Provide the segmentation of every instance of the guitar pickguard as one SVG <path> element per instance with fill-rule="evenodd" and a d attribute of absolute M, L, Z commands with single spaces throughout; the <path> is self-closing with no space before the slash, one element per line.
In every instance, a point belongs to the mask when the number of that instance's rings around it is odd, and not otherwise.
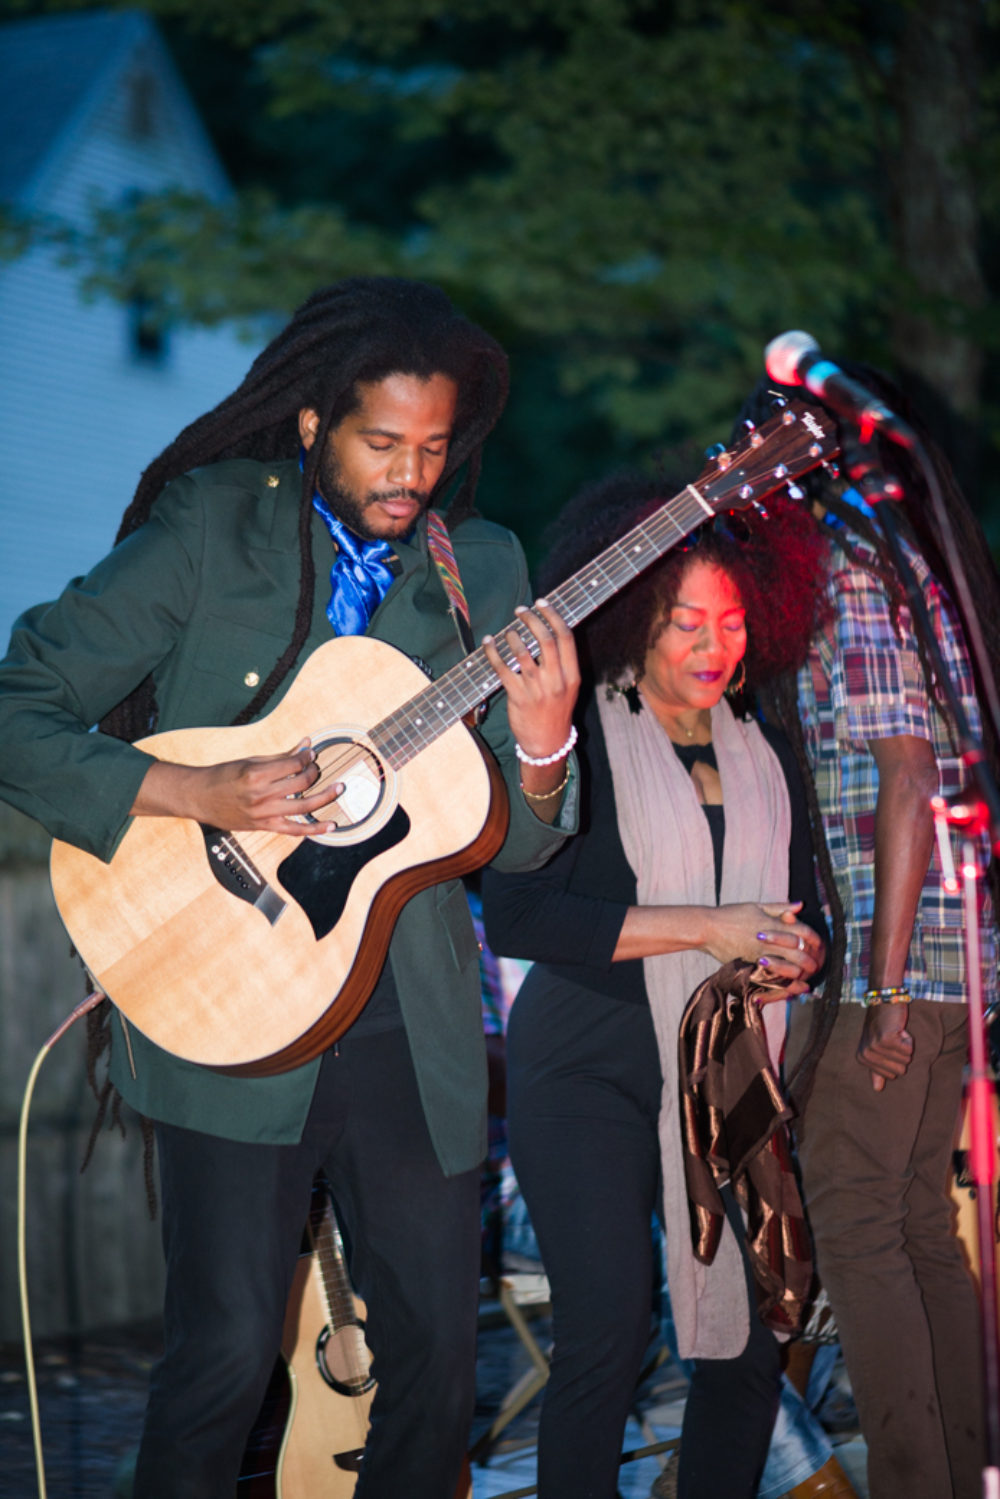
<path fill-rule="evenodd" d="M 400 843 L 410 833 L 410 819 L 402 806 L 398 806 L 384 827 L 365 841 L 335 848 L 307 838 L 278 866 L 278 875 L 286 892 L 295 899 L 309 920 L 317 940 L 321 940 L 336 926 L 347 904 L 352 886 L 359 871 L 373 858 Z"/>

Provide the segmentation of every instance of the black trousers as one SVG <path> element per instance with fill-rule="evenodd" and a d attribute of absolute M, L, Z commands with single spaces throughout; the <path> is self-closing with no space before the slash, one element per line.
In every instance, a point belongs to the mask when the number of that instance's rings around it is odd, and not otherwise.
<path fill-rule="evenodd" d="M 479 1263 L 479 1172 L 445 1178 L 427 1132 L 404 1031 L 396 1030 L 345 1040 L 325 1057 L 303 1140 L 296 1146 L 237 1143 L 163 1124 L 157 1127 L 167 1273 L 164 1356 L 153 1372 L 135 1483 L 136 1499 L 231 1499 L 242 1455 L 280 1345 L 284 1311 L 317 1169 L 325 1170 L 350 1249 L 352 1279 L 367 1308 L 367 1331 L 378 1386 L 356 1499 L 452 1499 L 467 1445 L 474 1400 Z"/>
<path fill-rule="evenodd" d="M 508 1033 L 508 1105 L 511 1160 L 535 1228 L 552 1293 L 554 1342 L 551 1376 L 544 1393 L 539 1432 L 539 1499 L 611 1499 L 615 1494 L 625 1424 L 659 1309 L 654 1303 L 652 1215 L 661 1210 L 657 1123 L 662 1082 L 650 1010 L 578 989 L 536 968 L 529 974 L 514 1005 Z M 766 1456 L 780 1395 L 780 1345 L 751 1309 L 749 1341 L 739 1358 L 695 1361 L 683 1425 L 679 1479 L 680 1499 L 753 1499 Z M 686 1220 L 666 1225 L 667 1234 L 691 1232 Z"/>

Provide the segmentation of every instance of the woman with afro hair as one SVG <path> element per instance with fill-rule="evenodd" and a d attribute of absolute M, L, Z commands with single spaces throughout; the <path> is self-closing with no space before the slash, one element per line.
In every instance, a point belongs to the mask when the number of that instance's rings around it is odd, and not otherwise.
<path fill-rule="evenodd" d="M 690 995 L 722 965 L 741 958 L 789 995 L 805 992 L 824 960 L 825 928 L 815 887 L 808 817 L 797 767 L 783 736 L 746 715 L 760 682 L 803 661 L 814 626 L 822 581 L 821 544 L 808 517 L 783 501 L 766 517 L 750 511 L 708 523 L 584 623 L 578 633 L 585 682 L 580 734 L 580 833 L 536 873 L 485 876 L 486 933 L 495 952 L 534 962 L 513 1007 L 508 1036 L 509 1137 L 512 1163 L 533 1221 L 552 1293 L 555 1348 L 539 1426 L 539 1499 L 610 1499 L 615 1494 L 624 1427 L 650 1337 L 655 1274 L 652 1217 L 659 1210 L 666 1229 L 668 1283 L 681 1356 L 695 1360 L 680 1450 L 679 1493 L 683 1499 L 751 1499 L 757 1490 L 780 1397 L 780 1344 L 754 1311 L 739 1222 L 726 1224 L 713 1265 L 698 1265 L 692 1252 L 681 1148 L 677 1053 L 679 1023 Z M 625 476 L 591 486 L 572 500 L 556 524 L 540 585 L 548 588 L 662 505 L 662 485 Z"/>

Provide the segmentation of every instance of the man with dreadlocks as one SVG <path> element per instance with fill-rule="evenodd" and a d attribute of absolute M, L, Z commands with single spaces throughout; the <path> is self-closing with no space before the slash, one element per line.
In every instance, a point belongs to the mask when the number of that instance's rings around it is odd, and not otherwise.
<path fill-rule="evenodd" d="M 808 483 L 829 547 L 827 614 L 797 681 L 786 682 L 770 707 L 798 747 L 812 795 L 819 867 L 833 919 L 834 939 L 823 1001 L 801 1005 L 789 1028 L 790 1088 L 803 1110 L 797 1133 L 807 1209 L 815 1237 L 818 1269 L 833 1308 L 867 1447 L 871 1499 L 971 1499 L 980 1493 L 984 1452 L 980 1330 L 976 1295 L 954 1235 L 947 1180 L 958 1124 L 967 1047 L 967 980 L 962 896 L 944 890 L 929 799 L 964 786 L 956 732 L 875 516 L 857 491 L 821 474 Z M 856 376 L 917 430 L 936 471 L 970 580 L 978 620 L 963 618 L 924 476 L 911 455 L 875 439 L 878 459 L 902 484 L 903 496 L 894 506 L 905 549 L 945 663 L 975 736 L 984 735 L 989 759 L 998 764 L 996 731 L 983 706 L 996 698 L 965 643 L 978 623 L 990 663 L 1000 658 L 1000 586 L 981 530 L 945 459 L 900 391 L 873 370 L 858 366 Z M 995 906 L 983 893 L 981 962 L 986 1004 L 998 996 Z M 761 416 L 763 389 L 743 415 Z"/>
<path fill-rule="evenodd" d="M 511 816 L 498 867 L 534 868 L 573 830 L 564 789 L 571 781 L 572 716 L 578 680 L 572 635 L 544 600 L 519 616 L 537 639 L 537 660 L 509 633 L 502 660 L 493 637 L 529 599 L 525 558 L 511 534 L 478 518 L 473 507 L 483 444 L 506 400 L 506 360 L 498 345 L 434 288 L 402 279 L 350 278 L 312 296 L 257 359 L 237 392 L 183 431 L 143 475 L 113 551 L 88 576 L 18 620 L 0 676 L 0 793 L 62 838 L 108 860 L 133 816 L 179 815 L 221 828 L 303 834 L 288 808 L 320 818 L 339 788 L 316 790 L 318 769 L 308 740 L 283 753 L 199 768 L 156 760 L 130 742 L 154 729 L 248 722 L 263 714 L 310 651 L 335 634 L 366 633 L 404 649 L 436 676 L 466 655 L 427 543 L 427 511 L 456 490 L 446 520 L 476 630 L 507 694 L 494 700 L 480 727 L 505 776 Z M 168 1055 L 132 1027 L 111 1024 L 110 1079 L 133 1108 L 156 1124 L 167 1270 L 164 1356 L 154 1371 L 134 1486 L 140 1499 L 219 1499 L 234 1492 L 244 1446 L 273 1365 L 315 1172 L 327 1175 L 349 1245 L 352 1275 L 366 1305 L 377 1387 L 357 1499 L 451 1499 L 462 1465 L 473 1401 L 479 1261 L 479 1164 L 485 1152 L 486 1077 L 476 947 L 463 887 L 453 880 L 413 895 L 397 919 L 386 964 L 365 1009 L 339 1043 L 308 1063 L 266 1079 L 227 1076 Z"/>

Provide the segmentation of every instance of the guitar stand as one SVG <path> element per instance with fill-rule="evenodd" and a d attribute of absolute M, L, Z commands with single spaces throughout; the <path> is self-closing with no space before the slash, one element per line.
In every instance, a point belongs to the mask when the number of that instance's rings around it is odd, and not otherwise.
<path fill-rule="evenodd" d="M 502 1432 L 543 1388 L 549 1377 L 549 1357 L 536 1340 L 522 1307 L 532 1307 L 535 1315 L 547 1315 L 552 1311 L 547 1277 L 543 1273 L 511 1272 L 500 1278 L 499 1301 L 503 1311 L 529 1356 L 531 1365 L 505 1394 L 493 1422 L 469 1449 L 469 1459 L 481 1466 L 486 1466 Z"/>

